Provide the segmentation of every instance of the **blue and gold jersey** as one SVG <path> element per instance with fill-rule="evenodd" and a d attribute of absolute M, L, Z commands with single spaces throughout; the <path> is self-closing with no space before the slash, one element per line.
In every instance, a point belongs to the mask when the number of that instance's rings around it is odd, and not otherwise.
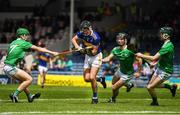
<path fill-rule="evenodd" d="M 46 67 L 48 62 L 49 62 L 50 56 L 48 53 L 44 53 L 40 52 L 42 53 L 38 53 L 38 57 L 39 65 L 42 66 Z"/>
<path fill-rule="evenodd" d="M 79 31 L 81 32 L 77 32 L 78 39 L 81 39 L 82 40 L 84 45 L 86 46 L 84 47 L 95 45 L 93 46 L 98 46 L 98 49 L 97 54 L 101 52 L 100 42 L 101 38 L 97 32 L 93 31 L 92 30 L 91 35 L 86 35 L 82 33 L 84 32 Z"/>

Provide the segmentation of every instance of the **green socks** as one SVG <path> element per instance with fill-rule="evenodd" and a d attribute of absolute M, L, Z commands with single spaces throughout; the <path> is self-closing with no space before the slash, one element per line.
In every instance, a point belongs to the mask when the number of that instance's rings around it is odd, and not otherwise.
<path fill-rule="evenodd" d="M 32 94 L 30 93 L 25 95 L 28 97 L 28 98 L 32 96 Z"/>
<path fill-rule="evenodd" d="M 171 89 L 171 85 L 169 84 L 164 84 L 164 88 Z"/>
<path fill-rule="evenodd" d="M 13 95 L 18 96 L 21 92 L 22 91 L 16 90 L 15 91 Z"/>

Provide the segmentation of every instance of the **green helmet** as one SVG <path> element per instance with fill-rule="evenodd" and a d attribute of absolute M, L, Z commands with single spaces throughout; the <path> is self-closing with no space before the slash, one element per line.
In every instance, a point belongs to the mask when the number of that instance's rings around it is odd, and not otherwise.
<path fill-rule="evenodd" d="M 164 27 L 160 28 L 160 33 L 170 35 L 168 36 L 172 36 L 173 30 L 171 27 Z"/>
<path fill-rule="evenodd" d="M 26 28 L 18 28 L 16 32 L 17 37 L 18 36 L 31 34 L 30 33 Z"/>

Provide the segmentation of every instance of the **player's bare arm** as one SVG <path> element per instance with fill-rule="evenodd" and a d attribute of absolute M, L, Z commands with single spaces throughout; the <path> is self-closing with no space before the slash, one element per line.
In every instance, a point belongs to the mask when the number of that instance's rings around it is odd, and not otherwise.
<path fill-rule="evenodd" d="M 31 49 L 41 52 L 49 53 L 55 56 L 59 54 L 58 52 L 51 51 L 45 48 L 38 47 L 34 45 L 32 45 Z"/>
<path fill-rule="evenodd" d="M 142 59 L 138 57 L 135 58 L 138 63 L 138 71 L 134 73 L 135 78 L 136 77 L 140 77 L 141 76 L 142 66 Z"/>
<path fill-rule="evenodd" d="M 157 53 L 153 56 L 143 55 L 145 54 L 140 53 L 136 53 L 136 56 L 146 59 L 151 61 L 155 61 L 159 59 L 160 55 L 161 54 Z"/>
<path fill-rule="evenodd" d="M 77 40 L 78 38 L 76 34 L 72 39 L 72 42 L 75 48 L 76 49 L 81 50 L 79 49 L 83 49 L 78 45 Z"/>
<path fill-rule="evenodd" d="M 109 62 L 114 56 L 115 55 L 111 54 L 110 55 L 106 57 L 103 59 L 102 58 L 102 62 Z"/>

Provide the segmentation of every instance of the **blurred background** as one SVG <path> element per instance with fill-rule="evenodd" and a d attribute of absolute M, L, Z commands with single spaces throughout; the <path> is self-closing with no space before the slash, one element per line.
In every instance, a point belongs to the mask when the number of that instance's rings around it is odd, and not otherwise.
<path fill-rule="evenodd" d="M 169 82 L 180 83 L 180 34 L 180 7 L 179 0 L 108 0 L 35 0 L 0 0 L 0 59 L 2 63 L 5 58 L 7 49 L 10 43 L 16 39 L 16 29 L 19 27 L 25 27 L 30 30 L 32 37 L 31 42 L 36 45 L 45 44 L 49 49 L 57 51 L 62 51 L 70 49 L 72 46 L 71 41 L 72 37 L 79 29 L 79 25 L 82 20 L 89 20 L 92 24 L 93 30 L 96 30 L 102 37 L 101 43 L 104 57 L 108 55 L 112 49 L 116 45 L 115 37 L 118 32 L 126 32 L 131 36 L 127 43 L 132 43 L 136 45 L 138 51 L 146 53 L 148 55 L 154 55 L 160 48 L 162 44 L 159 39 L 158 34 L 159 27 L 170 26 L 174 29 L 174 36 L 172 40 L 175 46 L 174 67 L 174 72 Z M 70 55 L 65 55 L 53 60 L 53 64 L 49 68 L 48 74 L 59 75 L 82 75 L 83 69 L 83 60 L 84 56 L 78 53 L 74 53 Z M 26 56 L 23 62 L 18 66 L 30 72 L 34 78 L 34 84 L 37 84 L 38 79 L 37 62 L 37 53 L 31 50 Z M 147 76 L 142 74 L 141 78 L 134 78 L 133 81 L 137 87 L 144 87 L 148 80 Z M 4 75 L 1 65 L 0 70 L 0 83 L 4 84 L 13 83 L 11 79 Z M 108 63 L 103 65 L 98 76 L 103 76 L 107 69 L 113 69 L 115 68 Z M 111 81 L 112 74 L 106 75 L 107 81 Z M 113 63 L 118 66 L 117 60 L 113 60 Z M 136 69 L 136 64 L 133 65 Z M 65 85 L 60 83 L 59 83 L 59 85 Z"/>

